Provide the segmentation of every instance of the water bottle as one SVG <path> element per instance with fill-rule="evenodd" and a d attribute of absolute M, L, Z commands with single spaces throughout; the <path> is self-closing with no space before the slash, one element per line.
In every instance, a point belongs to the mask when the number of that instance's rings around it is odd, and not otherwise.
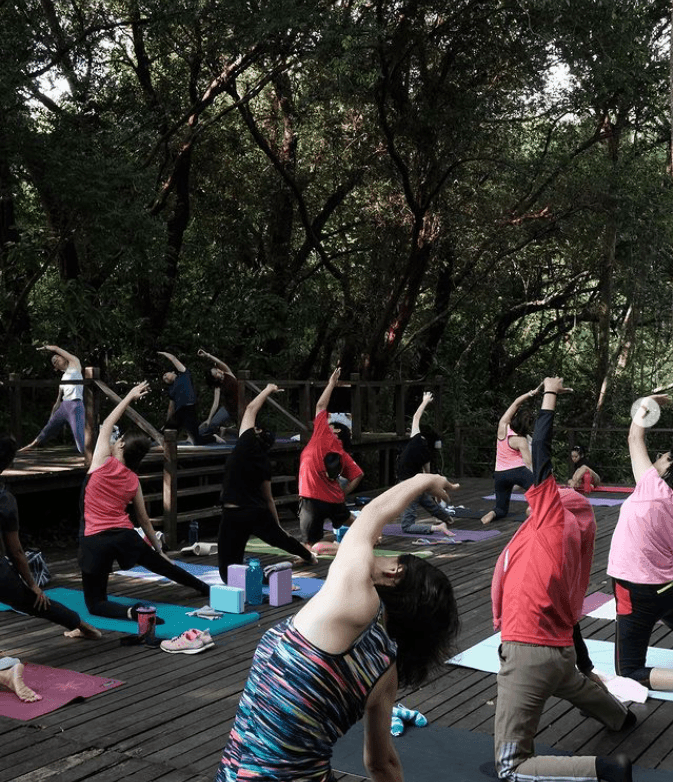
<path fill-rule="evenodd" d="M 248 562 L 248 569 L 246 573 L 246 601 L 251 605 L 260 605 L 262 601 L 263 572 L 259 558 L 251 558 Z"/>
<path fill-rule="evenodd" d="M 188 542 L 190 546 L 198 542 L 199 534 L 199 525 L 198 521 L 194 520 L 189 523 Z"/>

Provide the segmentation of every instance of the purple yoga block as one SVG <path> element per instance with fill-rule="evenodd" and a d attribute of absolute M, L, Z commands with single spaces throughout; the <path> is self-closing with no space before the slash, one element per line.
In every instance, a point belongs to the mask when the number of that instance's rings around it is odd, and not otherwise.
<path fill-rule="evenodd" d="M 287 604 L 292 601 L 292 569 L 285 569 L 271 573 L 269 580 L 269 601 L 271 606 L 279 606 Z"/>
<path fill-rule="evenodd" d="M 248 569 L 248 565 L 242 565 L 234 564 L 227 567 L 227 582 L 229 586 L 236 587 L 243 590 L 243 598 L 245 603 L 246 597 L 246 574 Z"/>

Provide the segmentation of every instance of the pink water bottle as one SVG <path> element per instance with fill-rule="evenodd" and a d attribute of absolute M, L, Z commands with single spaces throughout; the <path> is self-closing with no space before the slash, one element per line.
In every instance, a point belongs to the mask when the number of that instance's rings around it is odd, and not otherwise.
<path fill-rule="evenodd" d="M 141 606 L 137 608 L 138 628 L 138 635 L 145 638 L 146 640 L 150 640 L 155 637 L 156 615 L 156 607 L 152 606 Z"/>

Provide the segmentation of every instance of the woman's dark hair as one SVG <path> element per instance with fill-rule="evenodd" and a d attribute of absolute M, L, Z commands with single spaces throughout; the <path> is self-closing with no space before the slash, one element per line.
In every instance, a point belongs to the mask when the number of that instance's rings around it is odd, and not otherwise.
<path fill-rule="evenodd" d="M 576 451 L 580 459 L 584 458 L 586 455 L 586 451 L 584 447 L 582 445 L 576 444 L 571 449 L 571 453 Z"/>
<path fill-rule="evenodd" d="M 531 410 L 519 408 L 514 415 L 510 423 L 510 427 L 517 435 L 525 437 L 532 433 L 534 425 L 534 417 Z"/>
<path fill-rule="evenodd" d="M 124 448 L 123 453 L 125 466 L 136 473 L 139 466 L 145 456 L 148 452 L 151 446 L 151 441 L 142 434 L 133 433 L 124 437 Z"/>
<path fill-rule="evenodd" d="M 221 385 L 221 381 L 212 374 L 211 370 L 212 368 L 207 369 L 204 374 L 205 381 L 207 386 L 211 388 L 216 388 Z"/>
<path fill-rule="evenodd" d="M 670 488 L 673 488 L 673 461 L 669 461 L 669 465 L 666 471 L 662 474 L 661 478 L 665 481 Z M 673 447 L 668 451 L 672 456 L 669 458 L 673 460 Z"/>
<path fill-rule="evenodd" d="M 450 580 L 441 570 L 412 554 L 404 554 L 399 557 L 399 563 L 404 566 L 404 574 L 396 586 L 375 586 L 386 609 L 386 632 L 396 641 L 398 649 L 397 666 L 401 686 L 415 686 L 425 681 L 431 670 L 441 665 L 453 652 L 460 626 L 457 606 Z"/>
<path fill-rule="evenodd" d="M 352 446 L 351 431 L 347 426 L 337 421 L 336 421 L 331 424 L 335 431 L 334 432 L 341 442 L 345 451 L 348 453 Z"/>
<path fill-rule="evenodd" d="M 9 467 L 14 459 L 17 449 L 17 443 L 13 436 L 2 434 L 4 435 L 0 435 L 0 473 Z"/>
<path fill-rule="evenodd" d="M 261 431 L 256 433 L 259 441 L 264 450 L 269 451 L 273 446 L 275 442 L 276 437 L 275 432 L 264 428 L 262 428 Z"/>

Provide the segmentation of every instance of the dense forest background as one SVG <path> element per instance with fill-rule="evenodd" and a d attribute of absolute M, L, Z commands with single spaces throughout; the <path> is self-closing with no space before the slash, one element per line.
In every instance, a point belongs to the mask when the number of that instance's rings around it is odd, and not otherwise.
<path fill-rule="evenodd" d="M 661 0 L 408 0 L 14 0 L 0 0 L 0 354 L 5 376 L 49 377 L 49 363 L 34 349 L 45 342 L 60 344 L 114 380 L 156 376 L 161 370 L 155 350 L 171 349 L 189 364 L 200 346 L 258 378 L 325 378 L 336 362 L 367 379 L 444 377 L 446 420 L 490 427 L 508 401 L 551 372 L 564 375 L 577 391 L 566 410 L 577 427 L 624 424 L 634 397 L 673 380 L 673 192 L 670 161 L 670 2 Z"/>

